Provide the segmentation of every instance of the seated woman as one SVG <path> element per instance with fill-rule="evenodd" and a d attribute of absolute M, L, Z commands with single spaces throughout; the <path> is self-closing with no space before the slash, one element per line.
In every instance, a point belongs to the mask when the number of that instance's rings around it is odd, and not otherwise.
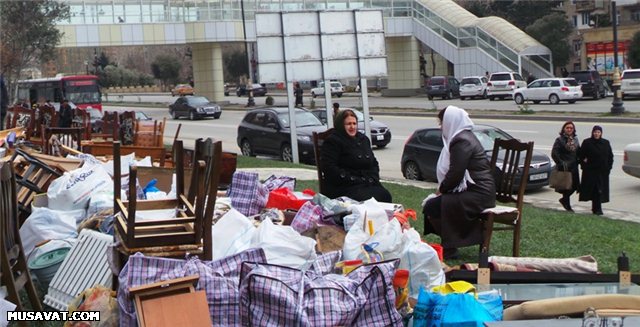
<path fill-rule="evenodd" d="M 453 259 L 457 257 L 457 248 L 482 243 L 482 226 L 479 215 L 482 211 L 495 205 L 496 192 L 494 179 L 491 173 L 490 163 L 485 154 L 484 149 L 472 131 L 473 123 L 468 116 L 467 112 L 454 106 L 449 106 L 439 112 L 438 117 L 441 123 L 442 135 L 444 145 L 437 164 L 437 174 L 439 185 L 435 196 L 424 203 L 423 212 L 425 216 L 425 234 L 434 233 L 440 236 L 446 259 Z"/>
<path fill-rule="evenodd" d="M 334 131 L 324 142 L 321 148 L 321 159 L 325 181 L 325 195 L 330 198 L 345 196 L 358 201 L 368 200 L 372 197 L 381 202 L 391 202 L 392 198 L 390 193 L 381 185 L 379 178 L 379 166 L 372 150 L 370 141 L 366 136 L 358 131 L 356 114 L 351 110 L 347 109 L 339 112 L 334 121 Z"/>

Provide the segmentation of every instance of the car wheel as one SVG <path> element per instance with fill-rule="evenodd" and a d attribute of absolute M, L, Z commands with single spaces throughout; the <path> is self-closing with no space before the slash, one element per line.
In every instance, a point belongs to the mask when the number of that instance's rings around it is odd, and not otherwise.
<path fill-rule="evenodd" d="M 538 104 L 542 101 L 538 100 L 534 100 L 533 102 L 534 104 Z"/>
<path fill-rule="evenodd" d="M 255 157 L 255 155 L 253 152 L 250 142 L 246 139 L 243 139 L 241 143 L 241 151 L 242 155 L 246 156 Z"/>
<path fill-rule="evenodd" d="M 342 93 L 338 93 L 337 96 L 339 98 L 341 98 L 342 97 Z"/>
<path fill-rule="evenodd" d="M 453 94 L 452 91 L 448 91 L 446 98 L 448 99 L 452 99 L 453 98 Z"/>
<path fill-rule="evenodd" d="M 214 119 L 219 119 L 221 116 L 221 112 L 220 114 L 214 115 Z"/>
<path fill-rule="evenodd" d="M 487 97 L 487 92 L 485 89 L 482 96 L 483 99 L 486 99 Z"/>
<path fill-rule="evenodd" d="M 465 100 L 465 97 L 464 96 L 460 96 L 460 100 L 463 100 L 461 101 Z"/>
<path fill-rule="evenodd" d="M 432 95 L 428 95 L 428 99 L 431 100 L 433 100 L 433 96 Z"/>
<path fill-rule="evenodd" d="M 313 92 L 311 92 L 312 98 L 316 98 L 316 94 Z"/>
<path fill-rule="evenodd" d="M 552 94 L 549 96 L 549 100 L 551 104 L 558 104 L 560 102 L 559 98 L 556 94 Z"/>
<path fill-rule="evenodd" d="M 518 93 L 518 94 L 515 95 L 514 99 L 515 103 L 520 105 L 524 103 L 524 99 L 523 95 Z"/>
<path fill-rule="evenodd" d="M 293 156 L 291 146 L 288 144 L 283 144 L 281 148 L 281 159 L 284 161 L 289 162 L 293 162 Z"/>
<path fill-rule="evenodd" d="M 597 89 L 594 91 L 593 98 L 594 100 L 598 100 L 599 98 L 599 93 Z"/>
<path fill-rule="evenodd" d="M 193 121 L 194 120 L 197 118 L 194 112 L 192 111 L 190 111 L 189 115 L 189 119 Z"/>
<path fill-rule="evenodd" d="M 572 104 L 577 102 L 575 101 L 577 100 L 568 100 L 568 103 Z"/>
<path fill-rule="evenodd" d="M 405 163 L 403 174 L 404 175 L 406 179 L 413 180 L 422 180 L 422 179 L 418 165 L 414 162 L 413 161 L 409 161 Z"/>
<path fill-rule="evenodd" d="M 377 148 L 381 149 L 386 147 L 388 145 L 386 144 L 380 144 L 375 146 L 377 146 Z"/>
<path fill-rule="evenodd" d="M 179 116 L 175 110 L 174 110 L 170 112 L 170 114 L 172 118 L 172 119 L 176 120 L 179 119 Z"/>
<path fill-rule="evenodd" d="M 495 99 L 495 97 L 491 96 L 489 98 L 490 101 L 494 101 Z"/>

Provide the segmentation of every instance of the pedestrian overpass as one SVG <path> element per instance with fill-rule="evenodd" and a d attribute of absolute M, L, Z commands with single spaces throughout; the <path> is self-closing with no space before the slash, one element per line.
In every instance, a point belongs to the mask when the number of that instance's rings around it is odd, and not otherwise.
<path fill-rule="evenodd" d="M 450 0 L 254 0 L 102 0 L 84 1 L 73 0 L 65 2 L 71 7 L 71 19 L 58 23 L 58 27 L 64 34 L 60 47 L 97 47 L 143 45 L 188 44 L 192 46 L 194 79 L 201 93 L 217 101 L 223 98 L 223 84 L 221 44 L 225 42 L 243 42 L 256 43 L 255 12 L 274 11 L 371 9 L 382 10 L 385 21 L 385 29 L 388 69 L 388 95 L 403 95 L 414 94 L 421 84 L 419 66 L 420 42 L 432 49 L 454 65 L 454 74 L 458 79 L 470 75 L 483 75 L 485 71 L 518 71 L 524 76 L 531 74 L 537 77 L 554 76 L 550 50 L 505 20 L 497 17 L 478 18 Z"/>

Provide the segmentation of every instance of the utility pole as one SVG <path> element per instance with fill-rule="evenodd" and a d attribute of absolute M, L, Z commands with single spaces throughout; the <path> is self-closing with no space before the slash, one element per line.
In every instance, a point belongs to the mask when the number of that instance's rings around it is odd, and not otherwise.
<path fill-rule="evenodd" d="M 621 78 L 619 69 L 618 56 L 618 48 L 617 25 L 618 25 L 617 16 L 616 1 L 611 1 L 611 9 L 613 33 L 614 55 L 614 62 L 613 85 L 614 98 L 613 96 L 612 106 L 610 110 L 612 114 L 620 115 L 624 113 L 625 109 L 623 105 L 622 96 L 620 88 L 621 84 Z"/>
<path fill-rule="evenodd" d="M 245 88 L 247 93 L 248 99 L 246 107 L 251 107 L 255 106 L 255 102 L 253 96 L 253 81 L 251 77 L 251 62 L 249 56 L 248 47 L 248 43 L 246 35 L 245 18 L 244 4 L 244 0 L 239 1 L 241 5 L 242 23 L 243 37 L 244 41 L 245 55 L 246 62 L 248 66 L 248 83 L 246 83 Z"/>

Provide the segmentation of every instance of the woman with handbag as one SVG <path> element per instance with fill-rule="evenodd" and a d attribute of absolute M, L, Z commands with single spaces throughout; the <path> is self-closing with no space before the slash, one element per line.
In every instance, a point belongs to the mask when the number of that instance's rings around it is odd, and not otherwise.
<path fill-rule="evenodd" d="M 612 168 L 613 160 L 613 156 L 612 149 L 608 140 L 602 138 L 602 127 L 595 125 L 592 130 L 591 138 L 585 140 L 580 148 L 578 155 L 580 164 L 582 169 L 582 179 L 580 189 L 579 201 L 592 201 L 592 213 L 596 215 L 602 215 L 602 203 L 609 202 L 609 175 Z"/>
<path fill-rule="evenodd" d="M 563 125 L 561 130 L 553 145 L 552 152 L 552 158 L 556 165 L 556 169 L 559 171 L 566 171 L 570 172 L 571 180 L 570 186 L 565 188 L 556 188 L 556 192 L 561 193 L 562 197 L 559 201 L 566 211 L 573 212 L 570 201 L 570 197 L 574 192 L 579 190 L 578 152 L 580 148 L 580 144 L 575 131 L 575 124 L 571 121 L 567 121 Z"/>

